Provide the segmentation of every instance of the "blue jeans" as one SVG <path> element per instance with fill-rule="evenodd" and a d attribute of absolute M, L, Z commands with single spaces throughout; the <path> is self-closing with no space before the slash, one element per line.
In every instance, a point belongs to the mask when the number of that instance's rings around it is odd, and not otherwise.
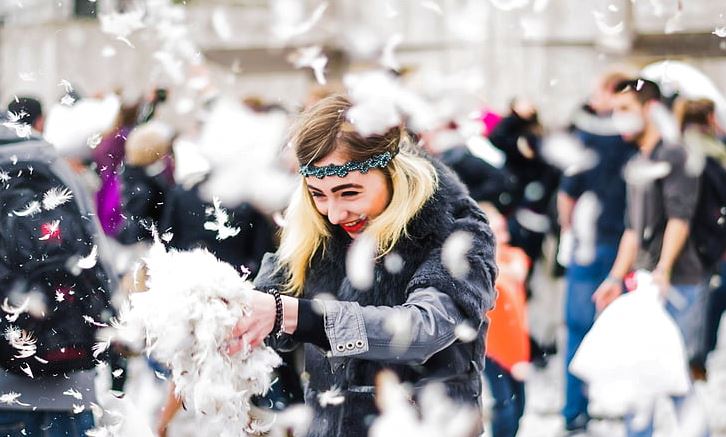
<path fill-rule="evenodd" d="M 485 364 L 484 374 L 488 382 L 495 402 L 492 409 L 492 425 L 493 437 L 515 437 L 519 427 L 519 421 L 523 414 L 525 403 L 525 396 L 524 383 L 513 378 L 510 373 L 505 370 L 494 361 L 487 357 Z"/>
<path fill-rule="evenodd" d="M 5 437 L 84 437 L 87 431 L 94 428 L 94 419 L 91 411 L 85 411 L 79 414 L 74 414 L 70 412 L 56 411 L 0 410 L 0 436 Z"/>
<path fill-rule="evenodd" d="M 703 284 L 693 285 L 680 285 L 672 284 L 678 294 L 677 298 L 681 305 L 677 306 L 670 299 L 666 305 L 666 309 L 677 325 L 683 337 L 687 352 L 689 356 L 698 351 L 703 337 L 703 322 L 705 307 L 706 288 Z M 630 415 L 625 418 L 627 437 L 652 437 L 654 430 L 653 411 L 643 427 L 636 429 L 633 425 L 634 416 Z M 676 396 L 672 397 L 678 419 L 680 418 L 684 404 L 694 393 L 689 393 L 684 396 Z M 708 430 L 700 436 L 709 436 Z"/>
<path fill-rule="evenodd" d="M 597 244 L 595 251 L 595 257 L 591 264 L 584 266 L 573 263 L 568 267 L 566 277 L 567 283 L 565 305 L 565 317 L 567 337 L 566 343 L 565 370 L 565 402 L 562 413 L 568 424 L 581 415 L 587 416 L 588 401 L 583 381 L 571 374 L 568 369 L 573 358 L 582 341 L 593 325 L 596 314 L 596 309 L 592 297 L 594 293 L 607 276 L 615 260 L 618 247 L 617 243 L 611 244 Z"/>

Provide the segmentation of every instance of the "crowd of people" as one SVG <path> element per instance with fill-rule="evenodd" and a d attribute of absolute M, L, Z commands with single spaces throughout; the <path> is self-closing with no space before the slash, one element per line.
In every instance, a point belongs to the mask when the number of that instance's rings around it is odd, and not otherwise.
<path fill-rule="evenodd" d="M 132 345 L 112 343 L 98 347 L 97 330 L 110 324 L 124 295 L 143 290 L 143 253 L 156 239 L 173 249 L 204 248 L 255 280 L 254 316 L 234 329 L 230 355 L 247 344 L 272 343 L 284 358 L 274 387 L 258 404 L 278 411 L 303 401 L 314 409 L 314 419 L 308 435 L 365 435 L 377 415 L 372 388 L 378 371 L 388 368 L 416 388 L 431 380 L 444 382 L 452 399 L 481 408 L 482 390 L 492 396 L 490 426 L 494 437 L 515 437 L 525 410 L 525 382 L 531 366 L 543 368 L 558 350 L 565 360 L 563 420 L 567 435 L 584 435 L 594 417 L 588 406 L 588 386 L 567 367 L 601 312 L 632 286 L 631 272 L 647 269 L 660 287 L 664 304 L 684 340 L 692 380 L 707 379 L 707 359 L 716 346 L 720 320 L 726 306 L 726 128 L 712 99 L 663 94 L 657 82 L 619 70 L 602 75 L 584 104 L 575 111 L 561 141 L 552 140 L 551 129 L 541 124 L 535 104 L 517 97 L 504 114 L 484 108 L 476 117 L 478 143 L 464 135 L 458 119 L 417 132 L 402 124 L 379 134 L 361 135 L 345 117 L 353 102 L 333 88 L 316 88 L 300 114 L 254 99 L 211 102 L 204 120 L 190 132 L 179 132 L 154 117 L 168 92 L 159 88 L 136 102 L 119 105 L 114 124 L 81 153 L 61 153 L 42 138 L 47 117 L 38 99 L 17 96 L 10 101 L 0 127 L 0 252 L 3 344 L 0 348 L 0 431 L 12 435 L 82 435 L 94 427 L 95 366 L 106 361 L 111 369 L 113 392 L 122 393 L 128 377 L 126 359 L 139 353 Z M 545 345 L 530 333 L 527 307 L 536 265 L 565 280 L 564 342 Z M 374 235 L 379 257 L 367 292 L 350 283 L 344 263 L 349 245 L 363 235 Z M 450 271 L 443 254 L 448 237 L 463 230 L 471 236 L 463 275 Z M 182 404 L 171 385 L 166 403 L 159 411 L 157 433 L 164 436 Z M 653 436 L 653 411 L 644 422 L 627 413 L 623 418 L 628 436 Z M 385 320 L 406 316 L 407 344 L 401 348 Z M 343 405 L 320 405 L 318 395 L 334 386 L 345 391 Z M 255 127 L 253 138 L 226 138 L 222 124 Z M 476 339 L 464 341 L 458 331 L 462 322 L 475 327 Z M 677 415 L 693 393 L 672 396 Z M 151 357 L 147 365 L 162 373 L 170 371 Z M 548 239 L 556 242 L 557 252 L 544 251 Z M 38 330 L 30 340 L 25 331 Z"/>

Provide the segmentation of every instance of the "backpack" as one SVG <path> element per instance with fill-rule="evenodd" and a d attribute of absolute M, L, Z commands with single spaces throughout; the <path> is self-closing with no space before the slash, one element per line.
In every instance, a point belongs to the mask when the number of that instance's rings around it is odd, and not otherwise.
<path fill-rule="evenodd" d="M 111 283 L 105 270 L 94 260 L 98 249 L 94 242 L 94 233 L 98 232 L 94 220 L 84 215 L 75 194 L 52 169 L 48 162 L 31 159 L 19 162 L 15 159 L 0 163 L 0 305 L 0 366 L 11 372 L 32 377 L 52 375 L 93 368 L 96 363 L 94 349 L 96 330 L 111 316 L 109 295 Z"/>
<path fill-rule="evenodd" d="M 694 216 L 691 221 L 691 237 L 701 261 L 707 269 L 713 268 L 726 252 L 726 169 L 715 159 L 708 157 L 701 176 L 699 197 Z"/>

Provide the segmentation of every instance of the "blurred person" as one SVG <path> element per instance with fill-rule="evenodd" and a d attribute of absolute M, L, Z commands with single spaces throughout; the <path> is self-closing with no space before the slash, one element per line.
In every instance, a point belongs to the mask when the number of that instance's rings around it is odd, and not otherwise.
<path fill-rule="evenodd" d="M 139 101 L 130 104 L 122 105 L 113 128 L 104 135 L 100 143 L 93 151 L 92 155 L 101 184 L 96 196 L 98 216 L 104 231 L 107 235 L 114 236 L 118 233 L 123 223 L 121 200 L 121 180 L 119 174 L 119 169 L 124 159 L 126 141 L 137 120 L 139 108 Z"/>
<path fill-rule="evenodd" d="M 164 88 L 154 88 L 151 92 L 149 96 L 144 99 L 139 108 L 137 118 L 137 124 L 143 124 L 152 120 L 156 112 L 157 106 L 167 101 L 168 95 L 168 90 Z"/>
<path fill-rule="evenodd" d="M 625 165 L 637 150 L 620 136 L 612 120 L 612 114 L 616 85 L 628 78 L 621 72 L 612 72 L 601 77 L 588 101 L 573 116 L 572 133 L 588 149 L 596 152 L 597 162 L 593 168 L 573 175 L 563 175 L 557 197 L 558 216 L 562 234 L 560 249 L 567 251 L 566 271 L 565 320 L 567 336 L 565 347 L 565 401 L 562 412 L 566 430 L 574 434 L 585 430 L 589 419 L 586 391 L 583 382 L 569 371 L 569 365 L 583 339 L 593 325 L 596 315 L 596 309 L 592 297 L 611 269 L 616 256 L 620 238 L 625 229 L 626 184 L 622 174 Z M 576 224 L 575 229 L 592 226 L 588 231 L 594 234 L 594 242 L 589 235 L 581 236 L 588 241 L 580 241 L 573 231 L 573 212 L 578 199 L 585 193 L 595 194 L 601 212 L 593 223 Z M 573 253 L 580 254 L 583 250 L 587 251 L 589 259 L 578 259 Z M 572 241 L 571 251 L 564 247 L 570 243 L 566 240 Z M 581 245 L 593 245 L 586 248 Z"/>
<path fill-rule="evenodd" d="M 107 323 L 111 315 L 110 294 L 114 291 L 116 279 L 108 260 L 104 237 L 94 212 L 93 204 L 78 178 L 60 157 L 53 146 L 34 135 L 22 139 L 0 122 L 0 210 L 0 298 L 4 314 L 0 321 L 4 338 L 0 345 L 0 391 L 5 399 L 0 405 L 0 432 L 14 436 L 83 436 L 95 426 L 91 406 L 96 403 L 95 374 L 98 324 Z"/>
<path fill-rule="evenodd" d="M 402 381 L 411 384 L 417 394 L 427 382 L 440 382 L 455 401 L 477 408 L 480 404 L 484 338 L 488 324 L 485 314 L 492 306 L 496 272 L 493 237 L 485 216 L 450 170 L 422 155 L 409 140 L 403 126 L 394 127 L 384 134 L 361 137 L 345 117 L 352 104 L 342 96 L 325 98 L 302 115 L 291 135 L 302 176 L 285 218 L 279 251 L 266 256 L 254 283 L 257 290 L 272 291 L 253 293 L 251 317 L 240 322 L 231 333 L 230 355 L 238 352 L 246 341 L 254 347 L 267 339 L 274 347 L 288 349 L 295 342 L 304 343 L 305 371 L 309 376 L 304 402 L 315 411 L 308 436 L 365 436 L 377 414 L 374 389 L 376 375 L 383 369 L 392 369 Z M 346 273 L 345 258 L 350 245 L 367 236 L 373 239 L 378 255 L 395 253 L 405 261 L 400 269 L 386 269 L 383 262 L 374 262 L 374 284 L 353 283 Z M 472 249 L 460 255 L 472 266 L 462 278 L 449 272 L 441 260 L 442 244 L 456 229 L 470 233 Z M 406 317 L 410 341 L 399 342 L 385 323 L 393 317 Z M 335 387 L 340 388 L 344 403 L 322 407 L 317 398 Z M 454 329 L 465 321 L 478 333 L 470 343 L 458 341 Z M 324 298 L 332 293 L 335 299 Z"/>
<path fill-rule="evenodd" d="M 486 355 L 484 375 L 488 382 L 494 401 L 492 408 L 492 437 L 515 437 L 519 428 L 519 422 L 525 410 L 525 385 L 523 381 L 530 357 L 530 346 L 528 332 L 525 284 L 530 266 L 530 260 L 521 248 L 513 247 L 508 244 L 509 236 L 506 219 L 492 206 L 482 205 L 483 211 L 487 214 L 496 242 L 496 259 L 498 274 L 495 284 L 497 295 L 494 308 L 487 313 L 490 323 L 486 341 Z"/>
<path fill-rule="evenodd" d="M 705 157 L 705 161 L 702 180 L 711 177 L 717 182 L 711 185 L 720 189 L 710 195 L 714 202 L 713 209 L 717 210 L 726 207 L 726 144 L 717 137 L 718 127 L 716 122 L 715 105 L 711 99 L 697 99 L 693 100 L 681 99 L 675 103 L 675 112 L 680 124 L 685 144 L 696 154 Z M 723 253 L 713 265 L 707 265 L 707 280 L 713 275 L 714 280 L 708 280 L 709 285 L 713 284 L 707 297 L 703 349 L 698 351 L 691 363 L 692 370 L 697 379 L 706 379 L 706 361 L 708 356 L 716 347 L 721 319 L 726 309 L 726 253 Z M 708 195 L 709 186 L 702 182 L 700 198 L 705 199 Z M 709 232 L 713 241 L 723 240 L 725 233 Z M 723 211 L 717 211 L 713 217 L 702 217 L 705 221 L 713 218 L 726 216 Z M 708 222 L 697 225 L 709 226 Z"/>
<path fill-rule="evenodd" d="M 506 160 L 504 168 L 514 177 L 514 193 L 510 208 L 512 212 L 508 217 L 510 236 L 510 245 L 522 248 L 534 264 L 540 259 L 545 235 L 553 230 L 552 221 L 553 198 L 558 186 L 559 172 L 543 158 L 541 152 L 543 129 L 540 123 L 536 107 L 526 99 L 518 98 L 511 101 L 509 113 L 495 125 L 489 136 L 491 143 L 505 154 Z M 546 367 L 549 357 L 556 353 L 556 343 L 552 342 L 539 342 L 532 336 L 532 360 L 538 367 Z M 528 280 L 527 295 L 531 297 L 531 288 L 529 283 L 531 272 Z"/>
<path fill-rule="evenodd" d="M 12 99 L 8 104 L 7 111 L 17 117 L 19 117 L 16 122 L 30 125 L 36 132 L 42 134 L 44 130 L 45 117 L 43 112 L 42 105 L 39 100 L 33 97 L 25 96 L 21 96 Z"/>
<path fill-rule="evenodd" d="M 661 94 L 657 83 L 644 79 L 621 81 L 616 87 L 613 107 L 616 116 L 629 120 L 628 129 L 623 129 L 622 137 L 636 146 L 638 153 L 630 162 L 646 166 L 656 163 L 668 163 L 669 170 L 667 174 L 653 181 L 638 184 L 632 179 L 627 180 L 626 224 L 612 268 L 593 296 L 597 311 L 601 311 L 623 293 L 623 281 L 626 274 L 633 269 L 644 269 L 652 272 L 653 277 L 667 301 L 666 308 L 677 324 L 687 348 L 692 350 L 700 338 L 700 325 L 704 310 L 700 304 L 705 291 L 703 282 L 704 270 L 690 235 L 690 222 L 696 211 L 700 177 L 688 174 L 685 167 L 687 156 L 685 148 L 678 144 L 665 144 L 655 119 L 657 111 L 665 111 L 660 102 Z M 651 436 L 653 432 L 653 415 L 643 427 L 633 422 L 634 416 L 626 417 L 627 436 Z M 679 414 L 688 397 L 673 397 L 676 409 Z M 702 435 L 709 435 L 706 429 Z"/>
<path fill-rule="evenodd" d="M 160 224 L 165 203 L 166 193 L 174 186 L 172 144 L 175 135 L 171 126 L 158 122 L 149 122 L 138 126 L 131 131 L 125 145 L 125 157 L 121 172 L 122 192 L 122 209 L 124 217 L 124 223 L 115 238 L 124 244 L 132 244 L 141 241 L 152 241 L 151 227 Z"/>
<path fill-rule="evenodd" d="M 458 132 L 456 123 L 452 121 L 443 127 L 422 133 L 421 138 L 427 151 L 428 151 L 452 169 L 467 187 L 471 196 L 475 201 L 492 203 L 500 212 L 509 213 L 512 205 L 508 200 L 512 198 L 515 188 L 515 178 L 504 168 L 498 168 L 477 156 L 470 151 L 463 136 Z"/>

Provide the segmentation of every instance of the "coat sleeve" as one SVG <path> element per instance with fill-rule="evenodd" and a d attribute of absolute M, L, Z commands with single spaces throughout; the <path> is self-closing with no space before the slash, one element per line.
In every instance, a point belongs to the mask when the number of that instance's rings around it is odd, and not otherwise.
<path fill-rule="evenodd" d="M 444 266 L 441 255 L 441 248 L 434 250 L 419 268 L 408 285 L 408 298 L 402 305 L 390 307 L 362 306 L 355 302 L 319 301 L 323 308 L 325 330 L 331 347 L 332 356 L 354 356 L 358 358 L 391 362 L 424 363 L 433 355 L 449 346 L 457 340 L 456 330 L 465 323 L 478 335 L 483 335 L 486 318 L 485 313 L 493 306 L 496 271 L 493 236 L 483 215 L 479 210 L 479 216 L 458 220 L 455 229 L 472 234 L 472 245 L 466 256 L 469 267 L 468 272 L 462 277 L 454 277 Z"/>
<path fill-rule="evenodd" d="M 372 306 L 360 306 L 357 302 L 318 301 L 323 308 L 325 333 L 330 343 L 330 352 L 333 357 L 353 356 L 357 358 L 390 362 L 423 363 L 436 353 L 451 345 L 457 339 L 455 331 L 464 319 L 451 297 L 431 287 L 414 291 L 404 304 L 392 307 Z"/>

